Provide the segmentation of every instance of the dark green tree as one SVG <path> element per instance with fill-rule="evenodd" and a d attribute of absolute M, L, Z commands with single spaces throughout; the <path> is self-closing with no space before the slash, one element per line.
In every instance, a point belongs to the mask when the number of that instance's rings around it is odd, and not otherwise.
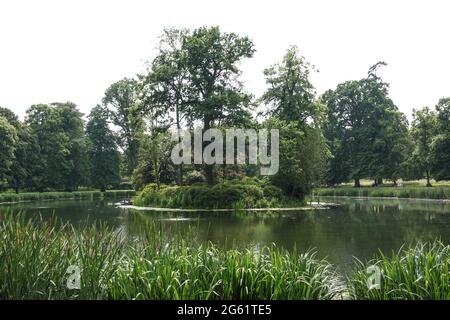
<path fill-rule="evenodd" d="M 432 160 L 433 162 L 432 167 L 433 175 L 436 180 L 450 180 L 450 98 L 441 98 L 436 106 L 437 119 L 436 120 L 436 128 L 437 134 L 433 139 L 431 151 L 432 151 Z"/>
<path fill-rule="evenodd" d="M 328 91 L 320 98 L 327 106 L 327 112 L 326 123 L 324 131 L 328 145 L 334 157 L 329 161 L 328 176 L 328 183 L 335 184 L 353 179 L 356 187 L 360 187 L 360 178 L 375 178 L 375 184 L 382 183 L 383 176 L 397 181 L 401 171 L 401 166 L 407 154 L 407 143 L 408 138 L 406 117 L 401 113 L 389 97 L 388 92 L 389 85 L 376 75 L 377 68 L 386 64 L 382 61 L 370 67 L 367 77 L 357 81 L 349 81 L 338 85 L 335 91 Z"/>
<path fill-rule="evenodd" d="M 413 160 L 421 174 L 421 177 L 425 176 L 427 180 L 427 186 L 431 188 L 431 179 L 433 160 L 433 155 L 431 151 L 431 148 L 433 140 L 436 135 L 436 114 L 427 107 L 422 108 L 424 109 L 413 111 L 413 118 L 411 132 L 414 144 L 414 149 L 412 155 Z"/>
<path fill-rule="evenodd" d="M 18 139 L 16 129 L 11 125 L 7 119 L 0 115 L 0 170 L 0 187 L 4 187 L 6 185 L 6 181 L 8 177 L 9 170 L 12 165 L 15 158 L 14 153 L 16 145 Z"/>
<path fill-rule="evenodd" d="M 30 128 L 33 135 L 35 135 L 39 145 L 43 169 L 40 173 L 42 180 L 43 186 L 53 189 L 64 190 L 75 190 L 81 185 L 86 184 L 88 175 L 87 144 L 84 133 L 84 124 L 81 114 L 74 103 L 68 102 L 66 103 L 55 103 L 48 105 L 44 104 L 34 105 L 27 111 L 26 123 Z"/>
<path fill-rule="evenodd" d="M 306 125 L 307 121 L 316 120 L 322 110 L 320 110 L 314 100 L 315 96 L 315 90 L 309 79 L 312 67 L 298 52 L 298 48 L 294 46 L 288 49 L 281 63 L 264 70 L 264 73 L 268 87 L 262 98 L 265 103 L 270 106 L 269 114 L 282 120 L 294 121 Z"/>
<path fill-rule="evenodd" d="M 167 127 L 174 123 L 177 130 L 182 129 L 183 122 L 187 122 L 187 125 L 192 126 L 189 109 L 188 87 L 185 85 L 188 78 L 188 73 L 183 64 L 183 56 L 182 45 L 184 38 L 190 33 L 185 29 L 178 29 L 168 28 L 163 31 L 157 55 L 150 65 L 146 74 L 140 77 L 141 109 L 144 115 L 151 118 L 152 126 L 158 126 Z M 178 184 L 183 185 L 183 163 L 178 166 Z M 145 166 L 140 166 L 139 170 L 143 175 L 144 171 Z"/>
<path fill-rule="evenodd" d="M 238 78 L 241 72 L 238 65 L 243 59 L 252 57 L 254 52 L 253 43 L 249 38 L 232 33 L 221 32 L 218 27 L 202 27 L 185 36 L 181 47 L 182 53 L 180 59 L 181 65 L 187 72 L 187 78 L 185 82 L 189 104 L 189 112 L 193 120 L 201 121 L 204 132 L 226 120 L 230 124 L 238 124 L 248 120 L 248 111 L 251 101 L 251 96 L 244 91 L 242 84 Z M 209 185 L 214 184 L 214 170 L 213 165 L 203 165 L 206 179 Z"/>
<path fill-rule="evenodd" d="M 86 135 L 88 142 L 88 155 L 90 167 L 90 177 L 91 185 L 104 191 L 109 187 L 118 184 L 120 181 L 120 160 L 114 135 L 109 127 L 108 118 L 108 111 L 103 107 L 98 105 L 92 109 L 88 117 L 88 121 L 86 127 Z"/>
<path fill-rule="evenodd" d="M 137 88 L 136 80 L 126 78 L 111 85 L 106 91 L 103 100 L 103 105 L 107 108 L 112 124 L 118 128 L 117 133 L 117 142 L 124 152 L 128 162 L 126 174 L 130 175 L 136 166 L 139 147 L 139 139 L 143 129 L 143 122 L 142 117 L 138 115 Z"/>
<path fill-rule="evenodd" d="M 311 191 L 312 187 L 321 181 L 323 170 L 326 160 L 329 155 L 320 128 L 308 127 L 304 129 L 300 129 L 296 122 L 280 120 L 276 118 L 270 118 L 262 125 L 269 129 L 278 129 L 280 138 L 279 145 L 279 168 L 278 173 L 270 177 L 272 183 L 284 190 L 288 194 L 292 196 L 302 198 Z"/>

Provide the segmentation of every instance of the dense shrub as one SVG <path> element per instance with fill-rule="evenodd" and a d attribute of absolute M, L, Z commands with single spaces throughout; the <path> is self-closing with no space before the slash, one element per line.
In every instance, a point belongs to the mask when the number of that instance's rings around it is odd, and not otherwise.
<path fill-rule="evenodd" d="M 277 206 L 281 197 L 281 190 L 274 186 L 266 185 L 262 182 L 254 179 L 247 179 L 240 182 L 233 181 L 217 184 L 212 187 L 201 184 L 180 187 L 176 186 L 161 186 L 159 191 L 154 183 L 146 186 L 139 196 L 135 198 L 134 204 L 142 206 L 150 205 L 158 207 L 181 208 L 203 208 L 207 209 L 226 208 L 247 208 L 270 207 Z"/>

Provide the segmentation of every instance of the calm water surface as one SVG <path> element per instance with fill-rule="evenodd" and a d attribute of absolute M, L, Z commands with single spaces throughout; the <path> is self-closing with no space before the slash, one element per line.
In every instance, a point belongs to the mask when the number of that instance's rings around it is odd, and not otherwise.
<path fill-rule="evenodd" d="M 291 250 L 295 247 L 300 251 L 315 248 L 319 256 L 326 258 L 343 270 L 347 270 L 355 257 L 362 260 L 372 258 L 379 250 L 388 254 L 399 249 L 404 243 L 413 244 L 420 240 L 432 240 L 439 237 L 444 243 L 450 244 L 450 204 L 441 202 L 406 200 L 368 200 L 341 198 L 327 198 L 329 202 L 340 203 L 340 207 L 334 209 L 292 212 L 281 212 L 269 214 L 253 213 L 176 213 L 141 211 L 117 208 L 107 201 L 56 201 L 25 203 L 8 206 L 0 205 L 0 213 L 11 209 L 15 212 L 25 211 L 27 215 L 36 215 L 40 213 L 47 219 L 54 215 L 76 227 L 98 220 L 105 222 L 113 228 L 120 230 L 130 237 L 138 236 L 138 226 L 144 221 L 157 220 L 161 225 L 163 232 L 187 234 L 189 229 L 195 233 L 199 241 L 206 242 L 210 241 L 223 247 L 269 244 L 274 243 L 278 246 Z"/>

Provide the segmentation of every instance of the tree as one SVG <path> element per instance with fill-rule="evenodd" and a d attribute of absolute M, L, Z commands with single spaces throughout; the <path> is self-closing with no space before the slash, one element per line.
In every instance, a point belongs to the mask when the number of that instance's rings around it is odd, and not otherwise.
<path fill-rule="evenodd" d="M 302 124 L 307 124 L 307 121 L 316 120 L 320 111 L 314 101 L 315 93 L 314 88 L 309 79 L 311 68 L 310 64 L 298 53 L 298 48 L 294 46 L 288 49 L 281 63 L 264 70 L 264 74 L 269 87 L 262 97 L 262 100 L 271 107 L 268 113 L 273 116 L 283 120 L 295 121 Z"/>
<path fill-rule="evenodd" d="M 433 156 L 431 149 L 432 141 L 436 134 L 436 114 L 427 107 L 422 108 L 424 109 L 413 111 L 413 118 L 411 132 L 414 141 L 413 160 L 416 164 L 422 175 L 425 175 L 427 182 L 427 187 L 431 187 L 431 181 L 430 183 L 433 160 Z"/>
<path fill-rule="evenodd" d="M 117 136 L 117 141 L 119 145 L 124 151 L 127 157 L 128 165 L 127 174 L 131 174 L 137 164 L 137 159 L 139 147 L 139 137 L 142 132 L 143 120 L 138 114 L 136 90 L 137 84 L 135 80 L 126 78 L 111 85 L 106 91 L 103 100 L 103 105 L 107 108 L 109 117 L 114 125 L 118 127 Z"/>
<path fill-rule="evenodd" d="M 320 128 L 308 127 L 305 129 L 300 129 L 296 123 L 292 121 L 285 121 L 274 118 L 270 118 L 262 125 L 269 129 L 274 128 L 279 129 L 280 140 L 279 143 L 279 168 L 278 173 L 271 177 L 271 181 L 285 191 L 289 195 L 302 198 L 309 193 L 313 186 L 321 181 L 324 166 L 326 159 L 329 155 Z"/>
<path fill-rule="evenodd" d="M 433 160 L 432 169 L 435 180 L 450 180 L 450 98 L 441 98 L 436 106 L 437 119 L 436 117 L 436 128 L 437 134 L 433 140 L 431 147 L 432 156 Z"/>
<path fill-rule="evenodd" d="M 0 115 L 0 150 L 3 150 L 0 153 L 0 186 L 4 185 L 6 181 L 9 169 L 13 163 L 14 157 L 14 153 L 17 141 L 18 140 L 16 131 L 14 127 L 9 123 L 7 119 Z"/>
<path fill-rule="evenodd" d="M 16 131 L 17 137 L 14 153 L 14 160 L 11 165 L 7 174 L 7 179 L 10 187 L 14 189 L 17 193 L 21 188 L 33 189 L 38 187 L 40 183 L 38 171 L 42 170 L 42 166 L 40 156 L 40 150 L 36 138 L 28 127 L 22 123 L 14 112 L 6 108 L 0 108 L 0 115 L 3 116 Z"/>
<path fill-rule="evenodd" d="M 183 54 L 182 47 L 183 39 L 188 35 L 188 30 L 184 29 L 178 29 L 168 28 L 163 31 L 160 43 L 158 55 L 152 62 L 146 75 L 140 77 L 140 90 L 143 102 L 141 106 L 145 115 L 150 115 L 154 120 L 166 117 L 170 122 L 174 121 L 177 130 L 181 130 L 183 121 L 186 119 L 191 126 L 193 121 L 189 118 L 188 91 L 186 84 L 188 77 L 187 69 L 183 67 Z M 178 184 L 183 185 L 183 163 L 178 166 Z M 173 119 L 169 116 L 173 114 Z M 145 167 L 140 166 L 141 170 Z M 154 126 L 159 126 L 155 123 Z"/>
<path fill-rule="evenodd" d="M 0 116 L 5 118 L 12 126 L 16 128 L 19 127 L 20 123 L 18 116 L 12 111 L 10 109 L 6 108 L 0 107 Z"/>
<path fill-rule="evenodd" d="M 61 190 L 72 190 L 76 189 L 81 185 L 87 183 L 86 177 L 88 176 L 87 145 L 84 133 L 84 124 L 81 114 L 74 103 L 68 102 L 66 103 L 53 103 L 49 105 L 44 104 L 34 105 L 27 110 L 26 124 L 30 127 L 32 134 L 36 136 L 37 141 L 39 145 L 43 168 L 40 174 L 42 180 L 43 186 L 50 188 Z"/>
<path fill-rule="evenodd" d="M 39 144 L 36 137 L 28 126 L 21 123 L 16 127 L 18 139 L 15 150 L 15 160 L 10 168 L 9 181 L 11 187 L 18 193 L 22 189 L 36 190 L 43 186 L 40 174 L 44 169 L 41 157 Z"/>
<path fill-rule="evenodd" d="M 159 189 L 161 183 L 169 183 L 175 180 L 175 173 L 171 159 L 171 151 L 174 144 L 171 140 L 171 136 L 169 132 L 165 131 L 160 131 L 159 129 L 155 129 L 149 134 L 144 134 L 141 142 L 141 146 L 139 154 L 139 159 L 138 166 L 133 173 L 133 182 L 137 189 L 141 189 L 146 184 L 154 181 Z"/>
<path fill-rule="evenodd" d="M 277 174 L 271 178 L 273 183 L 277 185 L 293 196 L 304 197 L 310 190 L 313 185 L 321 180 L 321 173 L 324 168 L 324 161 L 329 155 L 328 149 L 323 136 L 321 128 L 325 106 L 315 100 L 315 90 L 309 79 L 311 67 L 302 56 L 300 56 L 296 47 L 290 47 L 285 55 L 282 62 L 269 68 L 264 71 L 268 88 L 262 97 L 262 101 L 269 105 L 268 115 L 272 117 L 268 122 L 272 126 L 280 128 L 280 168 Z"/>
<path fill-rule="evenodd" d="M 119 154 L 113 133 L 110 129 L 108 123 L 108 115 L 107 110 L 103 107 L 98 105 L 92 109 L 88 117 L 88 122 L 86 126 L 86 134 L 88 142 L 88 155 L 90 167 L 90 176 L 91 184 L 102 191 L 105 191 L 107 187 L 116 184 L 120 182 L 120 170 L 119 166 L 120 162 Z"/>
<path fill-rule="evenodd" d="M 364 157 L 367 164 L 367 174 L 375 180 L 374 185 L 382 184 L 383 177 L 391 179 L 395 182 L 399 177 L 401 169 L 401 165 L 407 157 L 408 123 L 405 115 L 400 112 L 388 94 L 389 84 L 385 82 L 377 75 L 377 71 L 380 66 L 385 66 L 385 62 L 379 62 L 369 69 L 368 76 L 363 82 L 367 96 L 367 102 L 371 107 L 368 114 L 367 140 Z"/>
<path fill-rule="evenodd" d="M 338 85 L 335 91 L 328 91 L 320 98 L 327 106 L 327 118 L 324 130 L 328 145 L 333 155 L 329 163 L 328 176 L 328 183 L 334 184 L 354 179 L 356 188 L 360 186 L 360 178 L 371 177 L 375 179 L 375 185 L 382 183 L 382 177 L 390 178 L 395 181 L 399 176 L 401 169 L 401 165 L 405 157 L 408 137 L 406 117 L 400 112 L 388 95 L 389 85 L 376 75 L 377 69 L 386 63 L 380 62 L 370 68 L 367 77 L 357 81 L 349 81 Z"/>
<path fill-rule="evenodd" d="M 240 36 L 234 33 L 222 33 L 218 27 L 202 27 L 184 36 L 181 49 L 180 65 L 187 70 L 187 78 L 185 84 L 189 101 L 189 110 L 193 120 L 201 121 L 203 132 L 225 120 L 229 123 L 237 124 L 248 119 L 248 108 L 252 97 L 244 91 L 242 85 L 238 78 L 240 74 L 238 64 L 242 59 L 252 57 L 254 52 L 253 43 L 249 38 Z M 204 164 L 204 169 L 207 182 L 211 186 L 214 182 L 214 176 L 213 165 Z"/>
<path fill-rule="evenodd" d="M 366 146 L 367 130 L 369 126 L 368 116 L 370 107 L 366 102 L 365 95 L 360 81 L 349 81 L 337 86 L 336 90 L 327 92 L 322 98 L 327 105 L 327 123 L 325 129 L 325 135 L 330 149 L 334 157 L 330 161 L 330 175 L 327 180 L 333 184 L 354 179 L 356 188 L 360 186 L 360 179 L 364 177 L 367 173 L 363 158 L 364 150 Z"/>

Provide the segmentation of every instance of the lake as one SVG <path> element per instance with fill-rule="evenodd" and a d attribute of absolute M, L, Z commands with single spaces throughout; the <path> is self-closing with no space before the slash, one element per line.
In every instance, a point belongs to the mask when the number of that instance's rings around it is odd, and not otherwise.
<path fill-rule="evenodd" d="M 269 214 L 250 212 L 237 213 L 217 212 L 186 213 L 180 212 L 175 213 L 146 211 L 131 209 L 116 208 L 111 202 L 99 200 L 95 201 L 74 200 L 34 202 L 0 206 L 0 212 L 11 210 L 15 212 L 24 211 L 29 217 L 41 213 L 46 220 L 54 215 L 65 222 L 73 224 L 76 228 L 96 220 L 107 223 L 111 228 L 121 231 L 126 237 L 135 238 L 139 236 L 139 228 L 143 221 L 155 220 L 161 225 L 160 229 L 167 234 L 180 233 L 190 237 L 195 234 L 197 241 L 204 242 L 210 241 L 222 247 L 270 245 L 274 242 L 277 246 L 292 250 L 295 246 L 300 253 L 314 247 L 320 257 L 325 257 L 342 271 L 348 271 L 355 256 L 362 260 L 371 258 L 380 250 L 387 254 L 400 249 L 403 244 L 413 244 L 420 240 L 432 240 L 439 237 L 445 244 L 450 244 L 450 203 L 402 199 L 396 200 L 336 198 L 328 198 L 324 201 L 341 204 L 336 208 L 330 209 L 293 212 L 274 212 Z"/>

